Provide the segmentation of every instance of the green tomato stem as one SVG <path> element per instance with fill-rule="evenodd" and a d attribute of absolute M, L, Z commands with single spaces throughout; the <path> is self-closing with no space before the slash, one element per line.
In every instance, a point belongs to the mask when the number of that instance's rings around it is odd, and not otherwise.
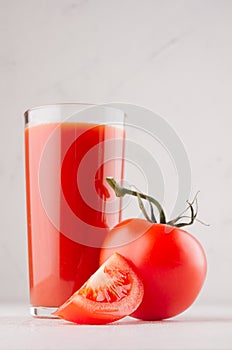
<path fill-rule="evenodd" d="M 166 224 L 166 218 L 165 213 L 162 207 L 158 201 L 152 197 L 146 194 L 141 193 L 127 188 L 121 186 L 117 183 L 113 177 L 107 177 L 106 180 L 108 183 L 112 188 L 114 190 L 117 197 L 123 197 L 126 195 L 130 195 L 138 197 L 136 198 L 141 198 L 146 200 L 155 205 L 159 212 L 159 215 L 160 223 Z"/>

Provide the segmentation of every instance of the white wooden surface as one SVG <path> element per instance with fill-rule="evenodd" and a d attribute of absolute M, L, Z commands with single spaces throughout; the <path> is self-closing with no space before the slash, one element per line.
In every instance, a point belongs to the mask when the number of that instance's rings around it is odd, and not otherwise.
<path fill-rule="evenodd" d="M 28 309 L 26 305 L 18 304 L 2 304 L 0 307 L 0 349 L 4 350 L 51 349 L 61 350 L 82 349 L 129 349 L 176 349 L 180 350 L 199 349 L 199 350 L 214 349 L 223 350 L 228 349 L 232 349 L 232 306 L 202 306 L 195 304 L 188 310 L 181 315 L 172 319 L 160 322 L 143 322 L 128 317 L 116 323 L 102 326 L 98 326 L 76 325 L 62 320 L 42 319 L 35 319 L 28 315 Z"/>

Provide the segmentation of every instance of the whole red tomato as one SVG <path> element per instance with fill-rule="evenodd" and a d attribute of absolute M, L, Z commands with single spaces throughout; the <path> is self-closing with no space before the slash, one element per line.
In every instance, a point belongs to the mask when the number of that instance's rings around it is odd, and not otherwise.
<path fill-rule="evenodd" d="M 145 320 L 159 320 L 169 318 L 182 312 L 192 304 L 200 292 L 206 276 L 207 266 L 206 257 L 203 248 L 196 238 L 181 228 L 172 226 L 168 224 L 153 223 L 139 218 L 134 218 L 123 221 L 112 229 L 107 236 L 100 254 L 100 265 L 113 253 L 117 252 L 132 262 L 136 267 L 144 285 L 144 297 L 142 302 L 138 308 L 131 316 Z M 189 203 L 192 214 L 192 220 L 196 215 L 193 211 L 191 203 Z M 166 220 L 164 214 L 162 220 Z"/>
<path fill-rule="evenodd" d="M 119 224 L 111 231 L 107 237 L 104 245 L 112 248 L 102 248 L 100 256 L 100 265 L 114 252 L 117 252 L 133 262 L 137 268 L 144 285 L 144 297 L 142 302 L 137 310 L 131 315 L 137 318 L 145 320 L 158 320 L 168 318 L 176 315 L 182 312 L 193 303 L 201 289 L 205 279 L 206 273 L 206 256 L 199 242 L 193 236 L 181 229 L 172 227 L 167 231 L 167 226 L 163 224 L 151 224 L 145 220 L 136 218 L 127 220 Z M 121 236 L 127 243 L 121 246 L 115 247 Z M 132 240 L 134 235 L 136 240 Z M 142 231 L 143 235 L 139 235 Z"/>

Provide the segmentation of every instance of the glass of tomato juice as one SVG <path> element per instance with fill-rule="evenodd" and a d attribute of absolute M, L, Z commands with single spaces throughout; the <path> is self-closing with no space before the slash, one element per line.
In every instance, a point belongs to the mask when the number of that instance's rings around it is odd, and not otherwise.
<path fill-rule="evenodd" d="M 25 112 L 25 154 L 27 213 L 28 243 L 29 276 L 30 284 L 30 312 L 33 316 L 42 317 L 52 317 L 52 312 L 69 298 L 90 276 L 99 267 L 99 254 L 102 243 L 109 229 L 119 222 L 121 217 L 121 201 L 117 198 L 107 184 L 105 178 L 112 175 L 118 182 L 123 179 L 125 134 L 124 127 L 124 112 L 113 107 L 73 103 L 63 104 L 49 105 L 31 109 Z"/>

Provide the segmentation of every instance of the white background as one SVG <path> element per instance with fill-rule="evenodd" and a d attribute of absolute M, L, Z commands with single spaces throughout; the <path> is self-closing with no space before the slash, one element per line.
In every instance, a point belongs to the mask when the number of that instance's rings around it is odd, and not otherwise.
<path fill-rule="evenodd" d="M 0 171 L 1 186 L 0 199 L 1 203 L 0 270 L 0 301 L 28 301 L 27 243 L 26 231 L 23 130 L 23 111 L 30 107 L 53 102 L 86 101 L 101 103 L 114 102 L 125 102 L 143 106 L 163 116 L 177 133 L 184 144 L 192 169 L 192 194 L 200 188 L 200 217 L 211 224 L 209 228 L 197 224 L 189 229 L 202 243 L 207 253 L 209 268 L 206 283 L 197 303 L 204 304 L 232 303 L 231 269 L 232 265 L 232 228 L 231 205 L 232 183 L 231 129 L 232 125 L 232 1 L 218 0 L 89 0 L 78 1 L 72 0 L 10 0 L 6 1 L 0 0 L 0 104 L 1 116 L 0 139 L 1 144 Z"/>

